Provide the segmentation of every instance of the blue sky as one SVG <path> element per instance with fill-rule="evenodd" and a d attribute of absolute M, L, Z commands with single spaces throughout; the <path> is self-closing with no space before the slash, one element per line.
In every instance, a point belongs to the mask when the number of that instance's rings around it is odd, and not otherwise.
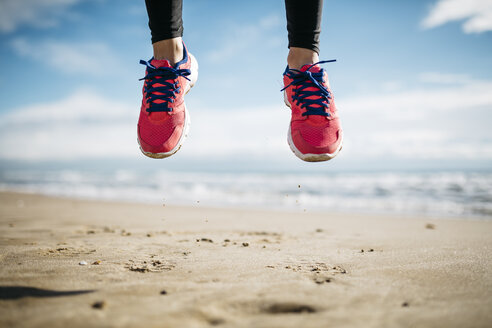
<path fill-rule="evenodd" d="M 86 161 L 105 162 L 114 160 L 121 164 L 179 167 L 186 165 L 193 169 L 209 165 L 247 167 L 251 165 L 300 170 L 308 168 L 324 169 L 409 168 L 483 168 L 492 165 L 492 133 L 489 127 L 492 116 L 492 0 L 366 1 L 324 1 L 320 59 L 337 59 L 336 63 L 326 64 L 346 135 L 346 145 L 339 158 L 324 166 L 302 163 L 290 153 L 286 141 L 289 113 L 282 103 L 281 76 L 286 64 L 287 42 L 283 1 L 210 1 L 202 0 L 184 1 L 185 42 L 200 64 L 199 81 L 187 98 L 192 120 L 191 133 L 182 150 L 171 160 L 153 161 L 140 155 L 135 140 L 136 127 L 144 68 L 137 60 L 151 58 L 151 45 L 144 2 L 131 0 L 4 0 L 0 7 L 0 160 L 27 163 L 70 163 Z"/>

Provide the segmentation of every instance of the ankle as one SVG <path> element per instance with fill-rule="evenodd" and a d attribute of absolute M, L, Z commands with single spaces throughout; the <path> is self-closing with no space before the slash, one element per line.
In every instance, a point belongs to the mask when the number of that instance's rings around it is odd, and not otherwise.
<path fill-rule="evenodd" d="M 169 61 L 171 65 L 175 65 L 175 64 L 183 59 L 183 46 L 182 37 L 167 39 L 153 43 L 153 48 L 154 58 L 160 60 L 164 59 Z"/>
<path fill-rule="evenodd" d="M 287 58 L 288 66 L 292 69 L 296 69 L 300 70 L 303 66 L 309 64 L 313 64 L 319 61 L 318 53 L 310 49 L 294 47 L 290 47 L 289 53 Z"/>

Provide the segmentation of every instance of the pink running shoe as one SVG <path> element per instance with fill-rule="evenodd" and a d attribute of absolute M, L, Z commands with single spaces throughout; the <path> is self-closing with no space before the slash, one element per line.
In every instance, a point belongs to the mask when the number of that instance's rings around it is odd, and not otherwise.
<path fill-rule="evenodd" d="M 291 149 L 298 158 L 309 162 L 326 161 L 332 159 L 338 154 L 342 147 L 343 136 L 337 111 L 329 85 L 327 73 L 318 64 L 336 61 L 331 60 L 303 66 L 300 70 L 287 68 L 283 74 L 284 84 L 284 100 L 287 106 L 291 108 L 292 114 L 288 135 L 288 142 Z"/>
<path fill-rule="evenodd" d="M 195 85 L 198 75 L 198 65 L 196 60 L 183 46 L 183 59 L 172 68 L 169 61 L 152 59 L 148 61 L 140 60 L 141 64 L 146 65 L 146 76 L 140 80 L 145 80 L 143 87 L 143 97 L 138 125 L 138 143 L 143 154 L 149 157 L 158 159 L 168 157 L 176 153 L 182 145 L 188 133 L 190 118 L 184 102 L 184 95 Z"/>

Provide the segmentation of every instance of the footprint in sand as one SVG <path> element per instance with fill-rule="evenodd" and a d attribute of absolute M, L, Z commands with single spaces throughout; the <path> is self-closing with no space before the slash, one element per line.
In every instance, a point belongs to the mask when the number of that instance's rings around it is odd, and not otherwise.
<path fill-rule="evenodd" d="M 285 269 L 303 273 L 309 276 L 312 281 L 319 285 L 333 282 L 333 276 L 340 274 L 346 274 L 347 272 L 343 267 L 339 266 L 331 266 L 325 263 L 317 262 L 315 263 L 305 263 L 293 265 L 285 265 L 283 266 Z M 272 268 L 275 266 L 266 266 Z"/>
<path fill-rule="evenodd" d="M 285 269 L 289 269 L 296 272 L 311 272 L 320 273 L 322 272 L 334 274 L 346 274 L 347 272 L 343 267 L 339 266 L 331 266 L 325 263 L 321 262 L 317 262 L 315 263 L 288 264 L 284 266 Z"/>
<path fill-rule="evenodd" d="M 225 323 L 225 320 L 220 318 L 213 318 L 208 320 L 208 323 L 213 326 L 221 325 Z"/>
<path fill-rule="evenodd" d="M 261 307 L 262 312 L 270 314 L 284 314 L 293 313 L 297 314 L 308 313 L 314 313 L 319 311 L 316 308 L 310 305 L 296 303 L 290 302 L 280 302 Z"/>
<path fill-rule="evenodd" d="M 130 260 L 125 264 L 125 268 L 130 271 L 143 273 L 152 272 L 159 272 L 168 271 L 172 270 L 175 266 L 175 264 L 169 263 L 165 263 L 164 261 L 152 259 L 148 261 L 141 261 L 137 262 Z"/>
<path fill-rule="evenodd" d="M 73 247 L 56 247 L 58 248 L 45 250 L 43 255 L 52 256 L 75 256 L 91 254 L 96 253 L 96 249 L 92 249 L 80 248 L 76 249 Z"/>
<path fill-rule="evenodd" d="M 313 279 L 313 281 L 317 284 L 322 284 L 329 283 L 333 281 L 333 278 L 325 276 L 315 276 Z"/>
<path fill-rule="evenodd" d="M 261 231 L 251 231 L 249 232 L 241 232 L 238 234 L 242 237 L 247 236 L 259 237 L 261 238 L 257 240 L 260 242 L 267 243 L 280 243 L 284 238 L 283 234 L 275 232 Z"/>

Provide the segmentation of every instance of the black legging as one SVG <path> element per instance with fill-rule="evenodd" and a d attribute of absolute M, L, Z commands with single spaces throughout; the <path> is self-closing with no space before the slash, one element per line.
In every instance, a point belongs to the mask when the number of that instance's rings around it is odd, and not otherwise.
<path fill-rule="evenodd" d="M 323 0 L 285 0 L 289 47 L 299 47 L 313 50 L 319 53 L 319 38 L 321 30 L 321 23 Z M 149 25 L 152 37 L 152 43 L 167 39 L 178 37 L 182 37 L 183 33 L 182 10 L 182 0 L 145 0 L 149 19 Z"/>

